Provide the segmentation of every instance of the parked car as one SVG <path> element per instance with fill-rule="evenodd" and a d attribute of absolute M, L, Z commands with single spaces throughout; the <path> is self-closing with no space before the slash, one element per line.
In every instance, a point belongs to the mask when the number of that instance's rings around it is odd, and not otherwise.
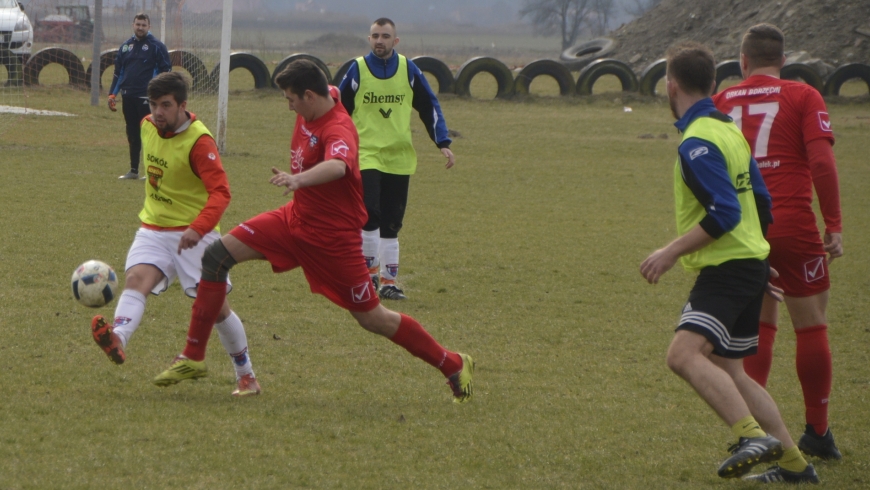
<path fill-rule="evenodd" d="M 33 44 L 33 28 L 24 10 L 23 4 L 16 0 L 0 0 L 0 58 L 4 57 L 4 52 L 7 57 L 10 53 L 19 57 L 30 55 Z"/>

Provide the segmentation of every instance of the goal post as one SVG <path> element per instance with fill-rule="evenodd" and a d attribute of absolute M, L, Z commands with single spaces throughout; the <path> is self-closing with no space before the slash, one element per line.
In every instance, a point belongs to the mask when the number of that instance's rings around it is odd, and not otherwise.
<path fill-rule="evenodd" d="M 216 123 L 216 141 L 219 153 L 223 154 L 226 150 L 226 133 L 228 98 L 228 92 L 230 65 L 230 52 L 232 28 L 233 0 L 223 0 L 221 39 L 219 73 L 217 114 Z"/>

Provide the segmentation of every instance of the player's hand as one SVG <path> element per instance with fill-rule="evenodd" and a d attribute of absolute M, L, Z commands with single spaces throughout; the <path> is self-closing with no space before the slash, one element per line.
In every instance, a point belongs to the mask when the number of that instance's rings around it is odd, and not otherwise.
<path fill-rule="evenodd" d="M 784 290 L 774 285 L 769 281 L 768 282 L 765 288 L 765 292 L 775 300 L 779 302 L 784 302 Z M 773 267 L 769 267 L 770 278 L 779 278 L 779 273 Z"/>
<path fill-rule="evenodd" d="M 835 259 L 842 256 L 844 252 L 842 242 L 842 233 L 826 233 L 824 236 L 824 250 L 829 254 L 828 263 L 829 263 Z"/>
<path fill-rule="evenodd" d="M 274 175 L 270 178 L 269 182 L 274 185 L 287 187 L 287 190 L 282 194 L 286 196 L 291 192 L 300 188 L 298 180 L 295 176 L 282 171 L 272 166 L 272 172 Z"/>
<path fill-rule="evenodd" d="M 655 251 L 646 258 L 642 263 L 640 267 L 640 274 L 651 284 L 657 284 L 660 277 L 672 268 L 676 263 L 679 257 L 671 253 L 666 247 Z"/>
<path fill-rule="evenodd" d="M 177 252 L 180 256 L 182 250 L 189 249 L 195 247 L 199 243 L 202 238 L 200 234 L 191 228 L 189 228 L 184 231 L 180 240 Z"/>
<path fill-rule="evenodd" d="M 442 155 L 447 159 L 445 166 L 446 169 L 449 169 L 453 167 L 455 163 L 455 157 L 452 151 L 448 148 L 442 148 L 441 151 Z"/>
<path fill-rule="evenodd" d="M 116 104 L 116 100 L 114 95 L 110 95 L 108 98 L 108 105 L 109 109 L 113 112 L 117 112 Z"/>

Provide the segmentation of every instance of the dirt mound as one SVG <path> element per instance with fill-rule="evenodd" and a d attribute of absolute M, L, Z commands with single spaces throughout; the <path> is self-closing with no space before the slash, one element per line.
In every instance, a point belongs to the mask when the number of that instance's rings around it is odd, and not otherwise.
<path fill-rule="evenodd" d="M 832 66 L 855 62 L 870 63 L 870 0 L 698 0 L 690 2 L 683 0 L 663 0 L 659 5 L 631 23 L 623 25 L 609 35 L 619 43 L 612 57 L 628 63 L 638 72 L 653 61 L 663 57 L 668 46 L 677 41 L 690 40 L 701 42 L 712 48 L 718 61 L 738 58 L 740 42 L 743 34 L 750 26 L 763 22 L 773 23 L 783 30 L 786 40 L 786 54 L 800 57 L 799 62 L 815 57 Z"/>

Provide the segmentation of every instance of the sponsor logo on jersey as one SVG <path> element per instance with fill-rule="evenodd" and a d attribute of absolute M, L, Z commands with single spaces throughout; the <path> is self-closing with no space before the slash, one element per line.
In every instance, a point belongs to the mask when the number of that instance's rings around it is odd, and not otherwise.
<path fill-rule="evenodd" d="M 206 156 L 211 160 L 214 161 L 216 159 L 216 155 L 214 153 L 210 153 Z"/>
<path fill-rule="evenodd" d="M 689 154 L 690 159 L 693 160 L 700 156 L 705 155 L 709 153 L 709 149 L 705 146 L 701 146 L 696 148 L 695 148 L 690 151 Z"/>
<path fill-rule="evenodd" d="M 333 143 L 331 147 L 331 156 L 340 155 L 343 157 L 347 157 L 347 152 L 349 151 L 349 147 L 342 139 Z"/>
<path fill-rule="evenodd" d="M 370 301 L 372 297 L 372 292 L 373 286 L 371 281 L 366 281 L 366 282 L 356 286 L 351 289 L 352 301 L 355 303 L 364 303 Z"/>
<path fill-rule="evenodd" d="M 172 205 L 173 203 L 171 199 L 161 196 L 155 193 L 151 193 L 149 196 L 150 198 L 159 202 L 163 202 L 167 204 Z"/>
<path fill-rule="evenodd" d="M 157 167 L 149 165 L 147 169 L 148 180 L 150 185 L 155 191 L 159 191 L 159 189 L 162 183 L 162 179 L 164 174 L 163 170 Z"/>
<path fill-rule="evenodd" d="M 146 160 L 159 166 L 164 168 L 168 168 L 168 162 L 162 158 L 156 156 L 149 153 L 146 157 Z"/>
<path fill-rule="evenodd" d="M 382 95 L 378 95 L 374 92 L 366 92 L 363 96 L 363 104 L 397 104 L 402 105 L 405 95 L 403 94 L 393 95 L 395 94 Z"/>
<path fill-rule="evenodd" d="M 777 168 L 781 165 L 779 160 L 771 161 L 762 160 L 764 161 L 759 161 L 757 162 L 758 166 L 758 168 Z"/>
<path fill-rule="evenodd" d="M 305 169 L 303 165 L 304 161 L 303 148 L 299 148 L 296 150 L 291 150 L 291 173 L 297 173 L 301 172 Z"/>
<path fill-rule="evenodd" d="M 241 228 L 246 231 L 252 235 L 253 235 L 255 234 L 254 230 L 247 225 L 243 223 L 241 224 L 239 224 L 238 227 Z"/>
<path fill-rule="evenodd" d="M 750 173 L 748 172 L 737 174 L 735 187 L 738 193 L 746 192 L 752 189 Z"/>
<path fill-rule="evenodd" d="M 121 50 L 123 54 L 131 50 L 132 49 L 132 45 L 124 45 Z"/>
<path fill-rule="evenodd" d="M 819 111 L 818 115 L 820 126 L 822 130 L 828 132 L 832 132 L 831 123 L 829 115 L 827 112 L 823 112 Z"/>
<path fill-rule="evenodd" d="M 805 277 L 806 282 L 813 282 L 825 277 L 824 261 L 826 257 L 822 256 L 805 263 L 804 265 Z"/>

